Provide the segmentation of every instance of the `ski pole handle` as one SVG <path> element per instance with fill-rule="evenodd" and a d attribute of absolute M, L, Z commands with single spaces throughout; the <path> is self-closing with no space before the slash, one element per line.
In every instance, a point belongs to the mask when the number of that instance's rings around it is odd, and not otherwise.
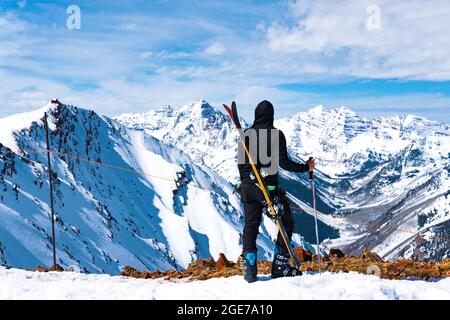
<path fill-rule="evenodd" d="M 313 178 L 313 170 L 310 170 L 309 173 L 309 177 L 311 181 Z M 314 157 L 309 157 L 309 160 L 307 161 L 313 161 L 314 159 Z"/>

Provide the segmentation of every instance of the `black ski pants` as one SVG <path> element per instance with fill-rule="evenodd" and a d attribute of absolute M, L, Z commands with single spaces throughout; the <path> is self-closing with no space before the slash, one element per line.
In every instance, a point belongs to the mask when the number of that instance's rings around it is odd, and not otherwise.
<path fill-rule="evenodd" d="M 262 218 L 262 213 L 264 205 L 264 196 L 260 188 L 254 184 L 246 183 L 241 184 L 241 198 L 244 207 L 245 223 L 243 234 L 243 252 L 253 251 L 257 251 L 256 242 L 257 236 L 259 232 L 259 228 Z M 288 235 L 289 239 L 291 239 L 294 228 L 294 220 L 286 194 L 286 191 L 280 190 L 270 191 L 271 199 L 278 196 L 283 208 L 282 221 Z M 279 231 L 276 243 L 278 248 L 283 251 L 288 250 Z"/>

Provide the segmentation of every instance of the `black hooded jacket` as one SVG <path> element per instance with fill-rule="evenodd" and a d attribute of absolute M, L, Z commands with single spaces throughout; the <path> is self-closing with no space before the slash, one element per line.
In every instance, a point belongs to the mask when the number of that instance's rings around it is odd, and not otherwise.
<path fill-rule="evenodd" d="M 268 133 L 268 138 L 266 139 L 267 146 L 267 150 L 271 150 L 270 146 L 271 142 L 271 130 L 278 130 L 279 144 L 279 153 L 278 157 L 279 161 L 279 167 L 285 170 L 293 172 L 305 172 L 309 170 L 308 164 L 299 164 L 289 159 L 287 151 L 286 139 L 282 131 L 275 128 L 273 124 L 274 120 L 274 109 L 272 104 L 268 101 L 265 100 L 259 103 L 255 111 L 255 119 L 251 128 L 255 129 L 259 146 L 260 129 L 266 129 Z M 256 183 L 256 179 L 252 179 L 253 171 L 247 157 L 245 157 L 245 164 L 238 164 L 238 168 L 240 173 L 241 183 Z M 264 180 L 267 185 L 278 185 L 278 172 L 277 174 L 265 176 Z M 271 164 L 262 165 L 259 158 L 257 159 L 253 159 L 257 164 L 257 169 L 261 172 L 264 167 L 269 167 Z M 239 147 L 242 148 L 241 144 Z"/>

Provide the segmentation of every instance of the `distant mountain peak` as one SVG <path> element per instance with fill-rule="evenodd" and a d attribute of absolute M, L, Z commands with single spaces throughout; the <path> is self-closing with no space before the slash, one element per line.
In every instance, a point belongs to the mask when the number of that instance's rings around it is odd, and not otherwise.
<path fill-rule="evenodd" d="M 351 109 L 345 106 L 340 106 L 339 108 L 335 109 L 338 113 L 342 114 L 357 115 L 356 112 L 355 112 Z"/>
<path fill-rule="evenodd" d="M 62 104 L 59 100 L 58 98 L 53 98 L 51 99 L 49 104 L 58 105 L 62 105 Z"/>
<path fill-rule="evenodd" d="M 351 109 L 345 106 L 341 106 L 336 108 L 330 108 L 326 107 L 323 105 L 319 105 L 317 106 L 312 108 L 307 111 L 307 115 L 308 114 L 315 117 L 319 117 L 325 114 L 329 115 L 330 114 L 341 114 L 346 115 L 357 116 L 357 113 L 355 112 Z"/>
<path fill-rule="evenodd" d="M 308 114 L 316 116 L 319 116 L 325 112 L 323 111 L 327 111 L 326 109 L 323 105 L 319 105 L 310 109 L 309 108 Z"/>
<path fill-rule="evenodd" d="M 208 118 L 213 115 L 217 114 L 219 111 L 209 104 L 207 101 L 203 100 L 199 100 L 186 105 L 179 108 L 177 109 L 181 112 L 185 112 L 190 113 L 196 116 L 204 117 Z"/>

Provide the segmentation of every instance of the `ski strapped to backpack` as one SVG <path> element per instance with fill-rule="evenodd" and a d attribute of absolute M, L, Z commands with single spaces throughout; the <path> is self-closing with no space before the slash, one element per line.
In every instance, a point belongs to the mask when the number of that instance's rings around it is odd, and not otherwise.
<path fill-rule="evenodd" d="M 274 207 L 273 203 L 271 199 L 266 185 L 262 179 L 254 161 L 253 160 L 249 151 L 248 147 L 246 146 L 241 125 L 238 116 L 236 103 L 233 100 L 231 108 L 224 104 L 223 106 L 229 115 L 237 130 L 238 131 L 240 140 L 248 159 L 259 186 L 264 196 L 265 201 L 274 220 L 278 228 L 290 256 L 294 263 L 296 268 L 300 270 L 300 262 L 293 250 L 290 239 L 282 222 Z"/>

